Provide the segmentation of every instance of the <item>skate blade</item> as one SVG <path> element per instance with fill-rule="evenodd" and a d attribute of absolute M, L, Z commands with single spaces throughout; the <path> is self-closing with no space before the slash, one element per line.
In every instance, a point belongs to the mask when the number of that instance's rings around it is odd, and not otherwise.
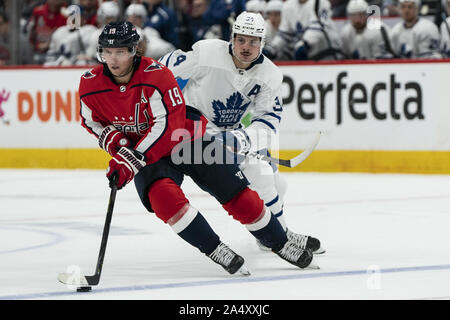
<path fill-rule="evenodd" d="M 320 268 L 317 264 L 311 263 L 310 265 L 303 269 L 304 270 L 319 270 Z"/>
<path fill-rule="evenodd" d="M 241 267 L 238 271 L 241 275 L 245 276 L 249 276 L 251 275 L 250 271 L 246 268 L 245 267 Z"/>
<path fill-rule="evenodd" d="M 326 250 L 321 247 L 312 253 L 315 255 L 320 255 L 326 253 Z"/>

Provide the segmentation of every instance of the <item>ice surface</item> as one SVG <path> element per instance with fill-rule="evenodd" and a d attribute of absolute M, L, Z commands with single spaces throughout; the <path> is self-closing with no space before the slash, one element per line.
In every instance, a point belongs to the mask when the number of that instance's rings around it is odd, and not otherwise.
<path fill-rule="evenodd" d="M 200 210 L 225 243 L 243 256 L 252 275 L 248 277 L 228 274 L 220 267 L 183 241 L 167 226 L 143 208 L 132 184 L 118 192 L 106 255 L 100 284 L 88 293 L 78 293 L 57 281 L 57 275 L 71 266 L 78 266 L 83 274 L 90 275 L 94 273 L 110 191 L 103 171 L 89 170 L 0 170 L 0 299 L 305 299 L 450 299 L 450 176 L 438 175 L 333 174 L 313 173 L 283 173 L 289 187 L 285 200 L 285 214 L 288 225 L 293 231 L 318 237 L 327 250 L 327 254 L 314 258 L 321 270 L 300 270 L 278 258 L 275 254 L 260 251 L 250 233 L 223 210 L 219 203 L 186 179 L 182 187 L 193 206 Z"/>

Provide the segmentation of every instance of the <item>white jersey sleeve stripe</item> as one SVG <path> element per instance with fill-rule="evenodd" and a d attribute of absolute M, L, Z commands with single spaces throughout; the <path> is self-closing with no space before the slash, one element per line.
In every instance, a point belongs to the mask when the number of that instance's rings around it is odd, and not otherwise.
<path fill-rule="evenodd" d="M 88 130 L 92 133 L 98 137 L 104 128 L 100 123 L 93 120 L 92 115 L 92 111 L 81 99 L 81 108 L 80 113 L 82 118 L 83 123 Z"/>
<path fill-rule="evenodd" d="M 164 106 L 163 98 L 158 90 L 155 89 L 153 94 L 149 100 L 151 111 L 154 118 L 154 123 L 151 129 L 144 138 L 140 141 L 136 147 L 136 150 L 140 152 L 145 154 L 164 134 L 167 128 L 167 116 L 168 112 L 165 105 Z"/>

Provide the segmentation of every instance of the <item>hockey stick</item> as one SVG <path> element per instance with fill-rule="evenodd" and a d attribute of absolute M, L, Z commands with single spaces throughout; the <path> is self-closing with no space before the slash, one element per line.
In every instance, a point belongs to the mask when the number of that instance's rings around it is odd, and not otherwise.
<path fill-rule="evenodd" d="M 315 0 L 315 5 L 314 9 L 318 22 L 321 27 L 326 41 L 330 49 L 334 50 L 330 39 L 328 33 L 325 29 L 325 24 L 322 22 L 320 13 L 319 12 L 319 1 L 321 0 Z M 338 60 L 337 52 L 333 51 L 333 56 L 335 60 Z"/>
<path fill-rule="evenodd" d="M 115 201 L 117 190 L 117 180 L 118 176 L 114 175 L 110 184 L 111 190 L 109 199 L 107 212 L 106 219 L 103 231 L 102 239 L 96 267 L 95 274 L 90 276 L 76 275 L 72 273 L 61 273 L 57 276 L 59 281 L 64 284 L 78 286 L 82 287 L 77 289 L 83 289 L 87 286 L 98 285 L 100 279 L 106 248 L 112 217 Z M 83 290 L 77 290 L 80 291 L 85 291 Z"/>
<path fill-rule="evenodd" d="M 291 168 L 298 166 L 301 163 L 311 154 L 316 147 L 319 142 L 322 133 L 320 130 L 315 136 L 312 144 L 308 147 L 301 153 L 295 157 L 291 159 L 287 160 L 260 154 L 255 152 L 248 154 L 248 156 L 274 163 L 283 166 Z"/>

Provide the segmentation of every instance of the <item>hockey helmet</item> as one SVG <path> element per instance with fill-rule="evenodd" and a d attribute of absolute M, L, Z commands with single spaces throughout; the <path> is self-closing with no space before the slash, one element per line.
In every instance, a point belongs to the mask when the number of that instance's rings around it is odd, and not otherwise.
<path fill-rule="evenodd" d="M 131 3 L 127 8 L 125 14 L 128 17 L 133 15 L 142 17 L 144 20 L 147 19 L 147 11 L 144 5 L 143 4 Z"/>
<path fill-rule="evenodd" d="M 244 11 L 237 18 L 233 25 L 232 30 L 232 38 L 234 38 L 235 34 L 240 34 L 244 35 L 260 37 L 263 42 L 265 38 L 265 21 L 261 14 Z"/>
<path fill-rule="evenodd" d="M 267 4 L 265 8 L 265 11 L 266 13 L 271 12 L 281 12 L 283 7 L 283 1 L 279 0 L 270 0 Z"/>
<path fill-rule="evenodd" d="M 367 13 L 368 5 L 368 3 L 364 0 L 350 0 L 347 6 L 347 14 L 366 13 Z"/>
<path fill-rule="evenodd" d="M 109 17 L 116 18 L 116 19 L 119 17 L 120 11 L 118 4 L 114 1 L 106 1 L 101 4 L 97 11 L 97 18 L 100 18 L 101 21 Z"/>
<path fill-rule="evenodd" d="M 410 2 L 414 3 L 417 9 L 419 9 L 421 6 L 421 0 L 399 0 L 399 3 Z"/>
<path fill-rule="evenodd" d="M 263 12 L 265 11 L 266 3 L 264 0 L 250 0 L 247 2 L 245 7 L 248 12 L 255 12 L 253 13 Z"/>
<path fill-rule="evenodd" d="M 136 26 L 127 21 L 125 22 L 114 22 L 106 25 L 103 30 L 99 37 L 98 44 L 100 48 L 121 48 L 125 47 L 131 49 L 135 48 L 139 41 L 140 37 L 136 30 Z"/>

